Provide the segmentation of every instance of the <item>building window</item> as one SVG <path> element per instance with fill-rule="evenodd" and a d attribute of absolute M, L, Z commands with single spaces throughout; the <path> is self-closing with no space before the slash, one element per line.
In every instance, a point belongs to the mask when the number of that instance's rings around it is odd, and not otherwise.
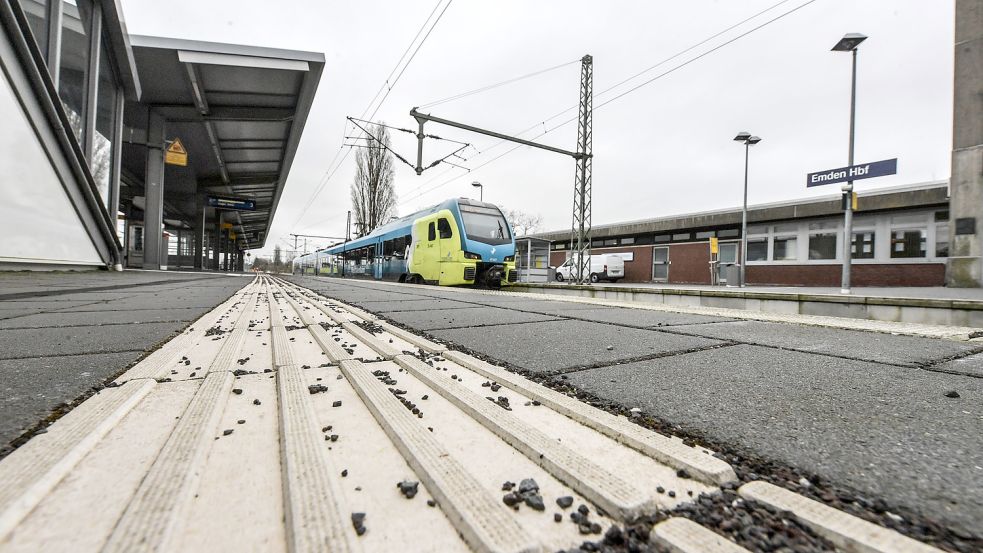
<path fill-rule="evenodd" d="M 686 241 L 691 239 L 692 235 L 691 233 L 679 233 L 671 235 L 672 241 Z"/>
<path fill-rule="evenodd" d="M 767 260 L 767 239 L 755 239 L 753 240 L 748 240 L 747 245 L 747 261 L 763 261 Z"/>
<path fill-rule="evenodd" d="M 603 242 L 603 246 L 616 246 L 618 241 L 617 239 L 605 239 Z"/>
<path fill-rule="evenodd" d="M 722 238 L 734 238 L 739 236 L 739 229 L 723 229 L 718 231 L 717 232 L 717 237 Z M 751 233 L 749 227 L 749 234 Z M 766 234 L 766 228 L 765 231 Z"/>
<path fill-rule="evenodd" d="M 112 67 L 111 57 L 106 42 L 104 38 L 101 47 L 99 62 L 96 107 L 95 133 L 93 139 L 90 165 L 94 180 L 98 188 L 104 204 L 108 205 L 111 185 L 113 162 L 113 146 L 112 142 L 114 135 L 118 94 L 118 82 Z"/>
<path fill-rule="evenodd" d="M 923 229 L 909 229 L 907 230 L 892 230 L 891 253 L 891 258 L 921 258 L 926 256 L 926 231 Z"/>
<path fill-rule="evenodd" d="M 937 222 L 949 221 L 949 210 L 944 211 L 939 211 L 935 212 L 934 216 L 934 220 Z"/>
<path fill-rule="evenodd" d="M 809 260 L 822 260 L 835 259 L 836 255 L 836 247 L 837 237 L 836 233 L 818 233 L 809 235 Z"/>
<path fill-rule="evenodd" d="M 48 0 L 21 0 L 20 5 L 28 21 L 30 28 L 38 47 L 45 59 L 47 59 L 48 23 L 50 14 Z"/>
<path fill-rule="evenodd" d="M 774 237 L 773 254 L 773 260 L 797 260 L 797 238 L 786 236 L 784 237 Z"/>
<path fill-rule="evenodd" d="M 798 232 L 798 227 L 799 227 L 797 223 L 792 223 L 790 224 L 781 224 L 773 226 L 773 232 L 776 234 L 790 233 L 794 233 Z"/>
<path fill-rule="evenodd" d="M 873 259 L 874 255 L 875 231 L 861 231 L 852 233 L 851 257 L 854 259 Z"/>
<path fill-rule="evenodd" d="M 633 237 L 629 237 L 627 238 L 622 238 L 621 240 L 621 244 L 624 245 L 631 245 L 635 243 L 635 238 Z"/>
<path fill-rule="evenodd" d="M 662 234 L 664 235 L 655 235 L 653 241 L 655 243 L 662 243 L 669 242 L 670 240 L 670 235 Z"/>
<path fill-rule="evenodd" d="M 557 243 L 553 244 L 553 249 L 556 250 L 561 250 L 566 249 L 567 245 L 566 243 Z"/>
<path fill-rule="evenodd" d="M 63 8 L 58 91 L 68 117 L 69 123 L 80 144 L 84 137 L 85 117 L 90 47 L 88 33 L 91 22 L 92 12 L 90 0 L 64 0 Z"/>
<path fill-rule="evenodd" d="M 716 235 L 714 231 L 702 231 L 696 233 L 696 239 L 707 239 Z"/>
<path fill-rule="evenodd" d="M 941 223 L 936 225 L 935 242 L 935 257 L 948 257 L 949 251 L 949 228 L 948 223 Z M 947 214 L 948 216 L 948 212 L 943 212 Z"/>

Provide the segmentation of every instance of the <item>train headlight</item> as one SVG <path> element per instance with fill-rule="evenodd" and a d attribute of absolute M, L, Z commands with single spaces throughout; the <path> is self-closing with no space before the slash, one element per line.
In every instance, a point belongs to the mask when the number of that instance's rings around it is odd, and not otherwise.
<path fill-rule="evenodd" d="M 481 255 L 470 252 L 464 251 L 464 255 L 465 259 L 480 260 L 481 260 Z"/>
<path fill-rule="evenodd" d="M 515 258 L 515 257 L 513 254 L 512 256 L 508 256 L 504 257 L 504 262 L 508 263 L 510 262 L 514 262 Z"/>

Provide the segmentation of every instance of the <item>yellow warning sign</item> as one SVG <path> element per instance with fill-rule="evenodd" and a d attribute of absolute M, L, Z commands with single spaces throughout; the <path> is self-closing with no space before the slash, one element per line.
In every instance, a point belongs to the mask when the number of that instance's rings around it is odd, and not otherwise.
<path fill-rule="evenodd" d="M 711 254 L 719 254 L 719 249 L 718 238 L 714 237 L 710 237 L 709 240 L 710 246 L 710 250 Z"/>
<path fill-rule="evenodd" d="M 179 138 L 175 138 L 168 146 L 165 152 L 165 163 L 168 164 L 182 166 L 186 166 L 188 157 L 187 152 Z"/>

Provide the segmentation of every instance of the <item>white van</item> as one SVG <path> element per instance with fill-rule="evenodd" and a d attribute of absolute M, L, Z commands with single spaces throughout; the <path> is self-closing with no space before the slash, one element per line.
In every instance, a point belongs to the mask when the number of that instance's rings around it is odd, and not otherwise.
<path fill-rule="evenodd" d="M 591 255 L 589 259 L 589 281 L 595 283 L 601 280 L 607 280 L 611 282 L 615 282 L 620 279 L 624 278 L 624 260 L 620 255 L 614 254 L 602 254 L 598 255 Z M 575 260 L 572 257 L 556 268 L 555 275 L 556 281 L 561 282 L 572 277 L 575 273 Z"/>

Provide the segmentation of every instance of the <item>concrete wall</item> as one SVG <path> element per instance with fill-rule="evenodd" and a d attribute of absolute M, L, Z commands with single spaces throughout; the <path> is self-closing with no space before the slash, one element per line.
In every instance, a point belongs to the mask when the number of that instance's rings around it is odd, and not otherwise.
<path fill-rule="evenodd" d="M 983 89 L 983 0 L 957 0 L 955 13 L 954 78 L 954 113 L 950 216 L 950 233 L 952 240 L 947 273 L 947 282 L 949 286 L 976 287 L 983 285 L 983 169 L 983 104 L 980 100 Z M 956 235 L 959 219 L 970 221 L 975 225 L 973 232 Z"/>

